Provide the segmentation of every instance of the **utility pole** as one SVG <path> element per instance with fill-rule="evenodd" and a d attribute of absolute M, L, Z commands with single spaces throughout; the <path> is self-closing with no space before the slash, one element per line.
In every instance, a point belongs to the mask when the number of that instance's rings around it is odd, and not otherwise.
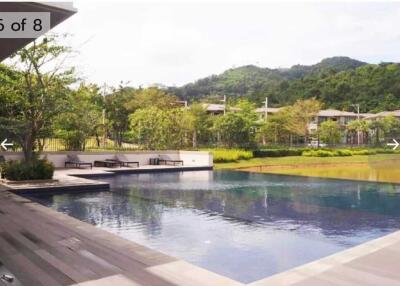
<path fill-rule="evenodd" d="M 265 102 L 265 109 L 264 120 L 267 121 L 268 117 L 268 97 L 266 97 L 265 100 L 264 104 Z"/>
<path fill-rule="evenodd" d="M 267 122 L 268 116 L 268 97 L 266 97 L 264 103 L 265 103 L 264 118 L 264 122 Z M 266 145 L 266 137 L 263 131 L 262 137 L 262 141 L 263 145 Z"/>
<path fill-rule="evenodd" d="M 351 105 L 357 108 L 357 118 L 359 125 L 360 123 L 360 105 L 358 104 L 353 104 Z M 358 126 L 357 129 L 357 144 L 359 147 L 360 143 L 360 126 Z"/>
<path fill-rule="evenodd" d="M 357 118 L 359 125 L 360 123 L 360 106 L 361 105 L 357 104 Z M 357 135 L 358 145 L 360 145 L 360 126 L 358 126 Z"/>
<path fill-rule="evenodd" d="M 223 107 L 224 115 L 226 115 L 226 95 L 224 95 L 223 98 L 224 99 L 220 101 L 223 102 Z"/>

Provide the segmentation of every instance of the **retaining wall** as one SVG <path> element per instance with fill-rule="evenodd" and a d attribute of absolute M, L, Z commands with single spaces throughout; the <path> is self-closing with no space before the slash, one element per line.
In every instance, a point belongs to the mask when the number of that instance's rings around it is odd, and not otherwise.
<path fill-rule="evenodd" d="M 149 158 L 167 158 L 173 160 L 183 160 L 185 166 L 200 166 L 209 167 L 213 166 L 213 158 L 211 152 L 197 151 L 180 151 L 176 150 L 174 151 L 134 151 L 114 152 L 110 151 L 104 152 L 79 152 L 75 151 L 55 152 L 43 152 L 40 157 L 44 158 L 45 157 L 54 164 L 56 168 L 60 168 L 64 167 L 64 163 L 67 159 L 67 154 L 74 154 L 79 155 L 79 158 L 83 161 L 92 163 L 96 160 L 104 160 L 113 158 L 115 154 L 123 154 L 131 161 L 138 161 L 141 166 L 149 164 Z M 20 152 L 0 152 L 0 155 L 4 156 L 6 160 L 21 160 L 24 155 Z"/>

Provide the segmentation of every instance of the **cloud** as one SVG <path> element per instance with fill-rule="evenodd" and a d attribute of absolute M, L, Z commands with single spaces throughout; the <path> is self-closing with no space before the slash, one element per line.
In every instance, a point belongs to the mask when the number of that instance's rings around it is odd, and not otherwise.
<path fill-rule="evenodd" d="M 112 84 L 128 80 L 137 85 L 157 82 L 169 85 L 180 85 L 211 74 L 219 73 L 233 66 L 252 64 L 274 68 L 279 67 L 288 67 L 295 64 L 313 64 L 325 57 L 343 55 L 370 62 L 377 63 L 383 61 L 399 61 L 400 33 L 397 28 L 400 23 L 400 3 L 357 3 L 337 2 L 326 3 L 308 2 L 284 3 L 261 2 L 178 3 L 102 2 L 75 1 L 78 13 L 55 29 L 61 32 L 69 32 L 75 35 L 71 45 L 81 52 L 77 62 L 77 68 L 87 75 L 88 80 L 100 83 L 106 82 Z"/>

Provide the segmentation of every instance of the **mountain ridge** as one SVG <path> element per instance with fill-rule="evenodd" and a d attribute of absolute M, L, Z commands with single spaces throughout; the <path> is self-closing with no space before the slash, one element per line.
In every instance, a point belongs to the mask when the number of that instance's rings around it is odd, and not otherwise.
<path fill-rule="evenodd" d="M 266 86 L 275 84 L 277 82 L 302 78 L 308 76 L 330 71 L 339 72 L 360 67 L 369 64 L 347 57 L 337 56 L 324 59 L 317 63 L 312 65 L 294 65 L 289 68 L 281 68 L 273 69 L 266 67 L 259 67 L 255 65 L 246 65 L 229 69 L 219 74 L 214 74 L 204 78 L 199 79 L 194 82 L 186 84 L 180 87 L 170 87 L 169 89 L 182 99 L 188 100 L 199 99 L 215 94 L 223 93 L 229 96 L 237 97 L 248 96 L 252 93 L 265 89 Z"/>

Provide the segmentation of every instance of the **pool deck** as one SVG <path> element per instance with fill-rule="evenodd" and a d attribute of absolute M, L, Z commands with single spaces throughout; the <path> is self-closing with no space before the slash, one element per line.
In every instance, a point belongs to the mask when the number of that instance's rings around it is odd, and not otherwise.
<path fill-rule="evenodd" d="M 31 192 L 44 190 L 45 191 L 70 191 L 74 190 L 78 191 L 81 190 L 88 191 L 109 190 L 109 184 L 101 181 L 98 178 L 108 176 L 113 176 L 116 174 L 122 174 L 124 173 L 133 174 L 159 172 L 196 171 L 203 170 L 212 170 L 212 167 L 208 166 L 188 166 L 150 165 L 145 165 L 138 168 L 120 167 L 122 168 L 109 168 L 99 167 L 75 169 L 71 168 L 56 169 L 53 177 L 56 181 L 55 182 L 39 183 L 33 183 L 29 182 L 25 183 L 13 184 L 5 185 L 10 189 L 18 193 L 22 194 Z M 96 178 L 96 180 L 90 178 Z"/>
<path fill-rule="evenodd" d="M 25 189 L 23 185 L 13 189 L 0 185 L 0 271 L 5 269 L 17 277 L 14 283 L 3 285 L 50 286 L 66 285 L 83 286 L 102 285 L 119 286 L 209 286 L 213 285 L 232 286 L 243 286 L 243 284 L 183 261 L 127 240 L 34 202 L 17 194 Z M 370 285 L 400 286 L 400 231 L 388 235 L 276 275 L 248 284 L 250 286 L 270 286 L 291 285 L 295 286 Z M 59 182 L 59 188 L 75 186 L 83 187 L 98 183 L 100 189 L 104 183 L 85 178 L 75 177 L 75 175 L 94 176 L 112 175 L 109 170 L 100 168 L 91 170 L 57 170 L 55 175 Z"/>

